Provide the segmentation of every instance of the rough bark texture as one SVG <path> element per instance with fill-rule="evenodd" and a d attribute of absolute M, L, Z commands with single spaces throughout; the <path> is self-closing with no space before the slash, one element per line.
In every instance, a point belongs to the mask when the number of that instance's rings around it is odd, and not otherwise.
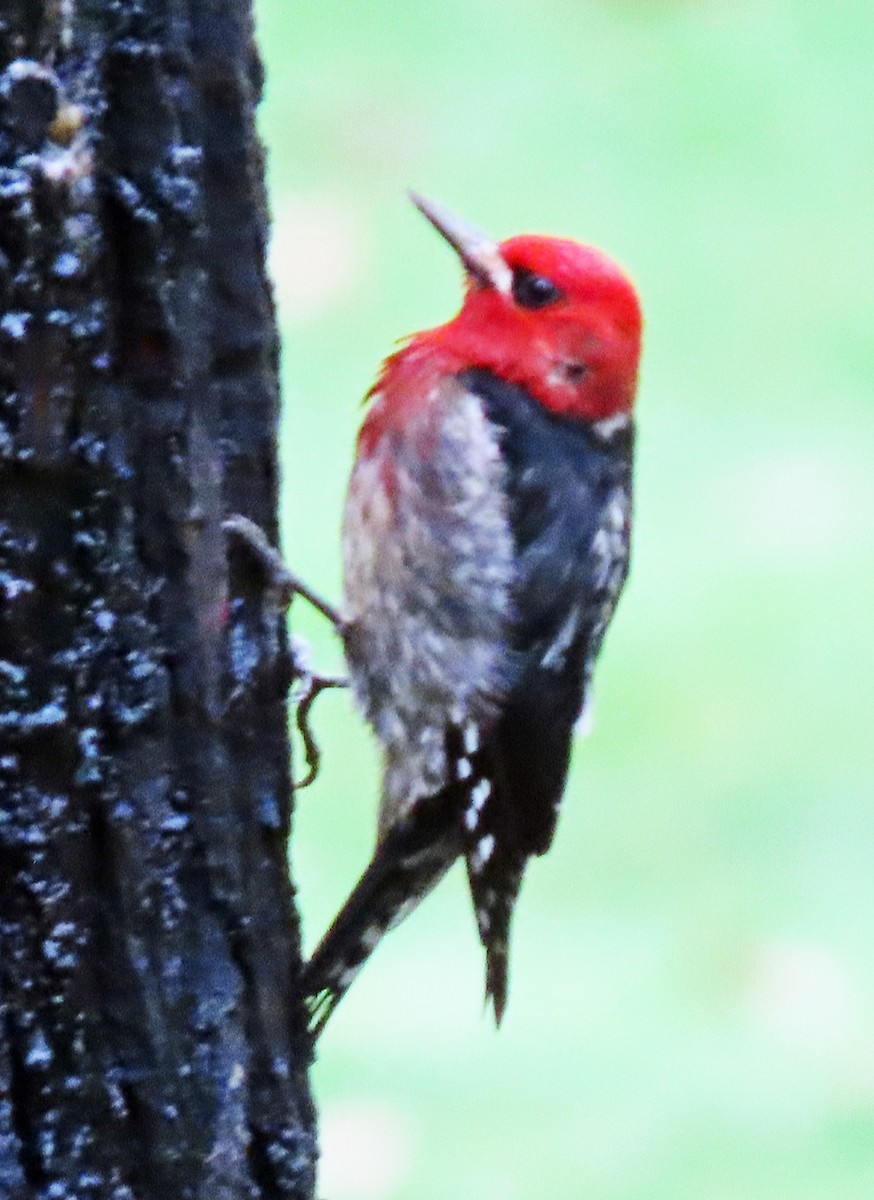
<path fill-rule="evenodd" d="M 260 79 L 247 0 L 3 0 L 0 23 L 0 1198 L 84 1200 L 310 1198 L 315 1154 L 303 1013 L 298 993 L 299 943 L 285 856 L 290 814 L 285 698 L 288 676 L 284 626 L 254 565 L 225 547 L 221 515 L 240 510 L 276 534 L 277 340 L 263 258 L 266 232 L 261 154 L 252 126 Z"/>

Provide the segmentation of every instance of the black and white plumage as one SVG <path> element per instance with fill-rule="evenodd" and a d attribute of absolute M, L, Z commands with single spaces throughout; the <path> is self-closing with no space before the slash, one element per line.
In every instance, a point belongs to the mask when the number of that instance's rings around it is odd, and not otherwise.
<path fill-rule="evenodd" d="M 376 394 L 367 438 L 352 473 L 344 528 L 346 649 L 355 695 L 384 748 L 384 780 L 378 843 L 370 865 L 306 966 L 304 981 L 315 1029 L 319 1030 L 384 932 L 414 907 L 458 858 L 464 856 L 479 933 L 487 954 L 486 992 L 499 1022 L 506 1004 L 508 941 L 513 909 L 527 860 L 548 850 L 554 834 L 574 733 L 597 655 L 628 571 L 633 430 L 629 413 L 589 422 L 551 411 L 525 389 L 482 367 L 431 380 L 422 403 L 381 413 L 382 396 Z"/>

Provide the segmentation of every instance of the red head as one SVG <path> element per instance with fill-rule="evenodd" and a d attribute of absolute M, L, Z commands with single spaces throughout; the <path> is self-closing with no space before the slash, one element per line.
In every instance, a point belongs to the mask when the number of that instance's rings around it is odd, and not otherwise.
<path fill-rule="evenodd" d="M 388 365 L 388 374 L 404 365 L 398 360 L 418 357 L 418 350 L 439 355 L 450 370 L 480 365 L 525 388 L 551 410 L 593 422 L 630 412 L 634 403 L 641 339 L 641 314 L 635 288 L 619 268 L 599 250 L 569 240 L 540 236 L 518 236 L 497 244 L 435 204 L 413 195 L 413 201 L 457 251 L 468 273 L 468 288 L 460 313 L 445 325 L 417 336 Z"/>

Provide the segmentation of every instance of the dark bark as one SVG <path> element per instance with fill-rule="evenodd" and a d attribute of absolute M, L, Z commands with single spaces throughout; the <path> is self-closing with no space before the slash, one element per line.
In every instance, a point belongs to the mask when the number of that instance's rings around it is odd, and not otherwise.
<path fill-rule="evenodd" d="M 285 699 L 289 676 L 283 620 L 254 564 L 226 548 L 221 515 L 240 510 L 276 535 L 277 334 L 264 264 L 266 230 L 261 153 L 252 125 L 261 76 L 245 0 L 3 0 L 0 26 L 0 1198 L 141 1199 L 310 1198 L 315 1154 L 304 1015 L 298 990 L 299 940 L 286 859 L 291 804 Z"/>

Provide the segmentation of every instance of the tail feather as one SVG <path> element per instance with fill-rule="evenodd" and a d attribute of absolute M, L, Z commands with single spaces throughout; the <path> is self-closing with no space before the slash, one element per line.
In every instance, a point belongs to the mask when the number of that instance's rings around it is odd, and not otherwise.
<path fill-rule="evenodd" d="M 506 1004 L 508 993 L 508 941 L 504 939 L 489 941 L 486 950 L 486 970 L 485 1003 L 492 1004 L 496 1027 L 500 1027 Z"/>
<path fill-rule="evenodd" d="M 418 801 L 404 819 L 389 829 L 377 847 L 374 857 L 304 968 L 303 986 L 313 1037 L 318 1036 L 359 971 L 385 933 L 399 923 L 441 879 L 463 849 L 459 832 L 458 804 L 454 802 L 455 787 Z"/>
<path fill-rule="evenodd" d="M 431 796 L 418 799 L 404 817 L 389 827 L 377 846 L 374 857 L 303 970 L 303 984 L 312 1035 L 318 1036 L 382 936 L 413 910 L 461 854 L 466 857 L 469 885 L 481 941 L 486 951 L 485 996 L 499 1026 L 507 1003 L 510 924 L 528 854 L 521 850 L 519 836 L 503 783 L 488 746 L 480 746 L 478 730 L 450 730 L 447 749 L 453 782 Z"/>
<path fill-rule="evenodd" d="M 474 764 L 475 772 L 470 782 L 469 800 L 463 816 L 467 868 L 470 891 L 480 938 L 486 952 L 485 1001 L 492 1004 L 496 1025 L 500 1025 L 507 1002 L 510 925 L 527 857 L 519 848 L 515 826 L 508 808 L 506 791 L 495 763 L 484 753 Z"/>
<path fill-rule="evenodd" d="M 507 1002 L 508 990 L 509 946 L 511 920 L 521 881 L 523 867 L 517 860 L 494 864 L 494 870 L 487 873 L 477 869 L 476 855 L 468 855 L 468 877 L 480 938 L 486 953 L 485 1002 L 492 1005 L 496 1025 L 500 1026 Z"/>

